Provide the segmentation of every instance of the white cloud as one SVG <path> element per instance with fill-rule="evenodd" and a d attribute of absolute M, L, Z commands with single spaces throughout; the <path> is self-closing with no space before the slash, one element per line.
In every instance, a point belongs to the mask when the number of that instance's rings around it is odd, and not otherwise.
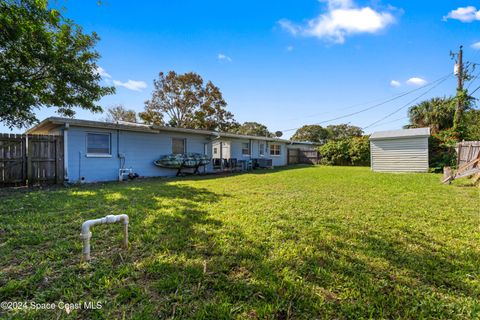
<path fill-rule="evenodd" d="M 111 78 L 111 75 L 110 74 L 106 72 L 106 70 L 99 66 L 98 66 L 95 71 L 96 73 L 105 78 Z"/>
<path fill-rule="evenodd" d="M 116 86 L 118 86 L 126 88 L 130 90 L 136 91 L 140 91 L 146 88 L 147 86 L 147 84 L 143 81 L 128 80 L 127 82 L 122 82 L 117 80 L 113 80 L 113 84 Z"/>
<path fill-rule="evenodd" d="M 480 20 L 480 10 L 477 10 L 476 7 L 472 6 L 468 6 L 466 7 L 460 7 L 454 10 L 450 11 L 447 15 L 443 17 L 444 22 L 445 21 L 449 19 L 459 20 L 460 21 L 466 23 L 472 22 L 476 20 Z"/>
<path fill-rule="evenodd" d="M 219 53 L 217 56 L 218 60 L 222 61 L 226 61 L 230 62 L 233 60 L 230 57 L 222 53 Z"/>
<path fill-rule="evenodd" d="M 293 35 L 297 35 L 298 34 L 302 31 L 301 27 L 295 25 L 290 21 L 286 19 L 282 19 L 278 21 L 279 25 L 285 30 Z"/>
<path fill-rule="evenodd" d="M 376 33 L 384 29 L 395 22 L 395 17 L 389 11 L 377 11 L 369 7 L 358 7 L 350 0 L 323 0 L 323 2 L 327 2 L 328 8 L 326 12 L 313 19 L 307 21 L 307 26 L 299 26 L 286 19 L 279 20 L 279 25 L 285 30 L 293 35 L 298 35 L 311 36 L 319 38 L 326 39 L 335 43 L 344 43 L 347 36 L 364 33 Z"/>
<path fill-rule="evenodd" d="M 480 42 L 475 42 L 477 43 L 473 43 L 471 46 L 471 48 L 475 49 L 476 50 L 480 50 Z"/>
<path fill-rule="evenodd" d="M 409 79 L 405 82 L 409 85 L 418 86 L 422 86 L 428 83 L 427 82 L 425 79 L 424 79 L 417 77 L 413 77 Z"/>
<path fill-rule="evenodd" d="M 319 2 L 326 2 L 331 9 L 340 8 L 349 8 L 354 6 L 352 0 L 322 0 Z"/>
<path fill-rule="evenodd" d="M 395 87 L 400 87 L 401 85 L 400 81 L 396 80 L 391 80 L 390 85 L 390 86 Z"/>

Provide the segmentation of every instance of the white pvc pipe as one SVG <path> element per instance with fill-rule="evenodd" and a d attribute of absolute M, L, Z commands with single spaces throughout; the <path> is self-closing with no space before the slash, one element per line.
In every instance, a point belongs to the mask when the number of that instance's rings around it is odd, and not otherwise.
<path fill-rule="evenodd" d="M 125 214 L 119 215 L 108 215 L 102 218 L 90 220 L 85 221 L 82 225 L 80 237 L 83 242 L 83 255 L 85 260 L 90 261 L 90 240 L 92 236 L 90 229 L 90 227 L 100 224 L 106 224 L 119 222 L 123 222 L 124 228 L 124 236 L 123 245 L 125 249 L 128 248 L 128 229 L 129 217 Z"/>

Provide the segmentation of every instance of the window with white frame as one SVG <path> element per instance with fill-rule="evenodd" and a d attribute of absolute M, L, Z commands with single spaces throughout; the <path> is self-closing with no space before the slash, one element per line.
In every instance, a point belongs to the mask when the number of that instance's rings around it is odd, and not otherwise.
<path fill-rule="evenodd" d="M 250 143 L 246 142 L 244 143 L 242 143 L 242 155 L 250 155 Z"/>
<path fill-rule="evenodd" d="M 175 154 L 182 154 L 186 153 L 186 139 L 180 138 L 172 138 L 172 153 Z"/>
<path fill-rule="evenodd" d="M 280 144 L 270 144 L 270 155 L 273 156 L 279 156 L 281 153 L 281 148 Z"/>
<path fill-rule="evenodd" d="M 111 137 L 110 133 L 86 133 L 86 139 L 87 155 L 110 156 L 111 154 Z"/>
<path fill-rule="evenodd" d="M 260 156 L 264 156 L 265 154 L 265 145 L 262 143 L 260 143 L 259 146 L 259 154 Z"/>

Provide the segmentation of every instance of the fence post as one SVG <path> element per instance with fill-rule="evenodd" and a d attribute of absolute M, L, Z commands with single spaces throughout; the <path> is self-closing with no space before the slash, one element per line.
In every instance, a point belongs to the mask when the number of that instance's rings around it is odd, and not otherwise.
<path fill-rule="evenodd" d="M 31 146 L 30 140 L 30 136 L 28 135 L 26 135 L 25 142 L 26 140 L 27 158 L 27 162 L 26 160 L 27 166 L 27 185 L 31 186 L 33 183 L 33 170 L 32 163 L 33 149 Z"/>
<path fill-rule="evenodd" d="M 19 135 L 20 140 L 21 138 L 22 165 L 22 184 L 26 184 L 27 178 L 27 148 L 26 135 Z"/>

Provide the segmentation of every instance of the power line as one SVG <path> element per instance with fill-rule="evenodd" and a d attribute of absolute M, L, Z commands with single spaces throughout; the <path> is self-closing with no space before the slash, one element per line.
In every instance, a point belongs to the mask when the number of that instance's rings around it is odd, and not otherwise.
<path fill-rule="evenodd" d="M 478 86 L 475 90 L 470 93 L 470 95 L 473 95 L 476 91 L 480 89 L 480 86 Z"/>
<path fill-rule="evenodd" d="M 431 85 L 433 83 L 429 83 L 429 84 L 416 88 L 413 90 L 405 91 L 398 94 L 383 98 L 379 98 L 359 103 L 356 103 L 352 105 L 342 108 L 335 110 L 334 110 L 323 112 L 316 113 L 304 116 L 303 118 L 307 118 L 314 117 L 321 115 L 330 114 L 333 112 L 335 112 L 347 110 L 360 106 L 377 102 L 378 101 L 384 101 L 384 99 L 395 99 L 400 98 L 404 96 Z"/>
<path fill-rule="evenodd" d="M 410 94 L 425 88 L 433 85 L 440 81 L 444 81 L 451 75 L 450 71 L 448 74 L 441 77 L 432 82 L 422 86 L 406 92 L 400 94 L 389 99 L 379 103 L 360 110 L 355 112 L 344 115 L 312 124 L 314 125 L 319 125 L 324 123 L 333 121 L 349 117 L 358 114 L 362 113 L 380 106 L 393 101 Z M 287 129 L 279 131 L 283 132 L 287 132 L 296 130 L 302 127 L 295 128 Z M 427 91 L 428 92 L 431 90 Z"/>
<path fill-rule="evenodd" d="M 470 87 L 480 75 L 480 72 L 478 73 L 477 74 L 475 77 L 474 76 L 467 87 L 467 91 Z"/>
<path fill-rule="evenodd" d="M 392 112 L 386 116 L 362 128 L 363 130 L 373 126 L 374 125 L 386 119 L 400 111 L 419 99 L 427 94 L 437 87 L 451 76 L 451 74 L 447 75 L 449 76 L 444 77 L 441 81 L 437 83 L 431 88 L 414 99 L 403 105 L 399 108 Z"/>
<path fill-rule="evenodd" d="M 408 116 L 404 116 L 400 118 L 398 118 L 394 120 L 389 121 L 377 124 L 373 126 L 371 126 L 371 128 L 374 127 L 382 126 L 383 125 L 397 122 L 397 121 L 409 119 L 409 117 Z"/>

